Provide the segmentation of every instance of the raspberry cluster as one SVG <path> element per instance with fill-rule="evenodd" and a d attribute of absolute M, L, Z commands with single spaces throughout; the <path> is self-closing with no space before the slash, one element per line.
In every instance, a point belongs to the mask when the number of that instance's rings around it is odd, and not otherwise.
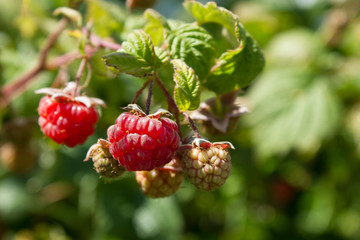
<path fill-rule="evenodd" d="M 230 173 L 232 167 L 230 154 L 226 148 L 233 148 L 232 143 L 224 142 L 212 143 L 206 140 L 197 138 L 190 144 L 180 145 L 180 137 L 178 133 L 178 125 L 170 118 L 171 114 L 167 111 L 162 110 L 150 115 L 146 114 L 135 104 L 128 104 L 127 111 L 119 115 L 114 124 L 108 128 L 107 133 L 108 140 L 101 139 L 89 149 L 86 160 L 92 158 L 94 167 L 100 176 L 111 179 L 115 179 L 127 171 L 135 172 L 136 180 L 141 191 L 148 197 L 155 198 L 166 197 L 175 193 L 180 187 L 186 176 L 195 187 L 201 190 L 212 191 L 224 184 Z M 64 144 L 71 147 L 84 143 L 89 136 L 93 134 L 98 117 L 95 105 L 103 105 L 102 100 L 71 94 L 75 87 L 69 86 L 63 90 L 55 89 L 42 89 L 36 92 L 48 94 L 40 100 L 38 111 L 40 116 L 38 122 L 44 134 L 60 144 Z"/>

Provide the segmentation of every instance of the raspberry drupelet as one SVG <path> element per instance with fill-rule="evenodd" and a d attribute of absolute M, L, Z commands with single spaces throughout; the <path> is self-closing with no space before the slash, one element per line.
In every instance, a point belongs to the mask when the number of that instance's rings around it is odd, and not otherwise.
<path fill-rule="evenodd" d="M 111 144 L 109 149 L 114 158 L 120 161 L 127 171 L 149 171 L 155 168 L 163 166 L 172 160 L 180 144 L 180 138 L 178 134 L 178 126 L 174 121 L 167 117 L 160 117 L 165 113 L 163 112 L 148 115 L 144 114 L 139 108 L 138 110 L 129 112 L 122 113 L 116 120 L 115 124 L 108 128 L 107 133 L 109 140 Z"/>
<path fill-rule="evenodd" d="M 94 106 L 97 105 L 104 105 L 103 101 L 99 99 L 82 96 L 74 97 L 69 94 L 74 88 L 74 85 L 70 83 L 66 88 L 61 90 L 59 89 L 47 88 L 36 91 L 36 93 L 43 93 L 48 94 L 40 100 L 38 111 L 40 116 L 38 122 L 43 133 L 59 144 L 64 144 L 69 147 L 73 147 L 79 144 L 83 144 L 87 139 L 91 135 L 94 133 L 95 125 L 98 120 L 98 114 Z"/>

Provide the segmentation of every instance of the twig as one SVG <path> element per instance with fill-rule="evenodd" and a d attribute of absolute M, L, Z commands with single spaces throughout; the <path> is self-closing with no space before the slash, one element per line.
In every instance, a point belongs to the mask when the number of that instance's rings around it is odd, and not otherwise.
<path fill-rule="evenodd" d="M 75 85 L 75 87 L 73 95 L 75 97 L 77 96 L 77 92 L 79 84 L 81 78 L 83 73 L 86 66 L 87 60 L 86 58 L 83 58 L 80 63 L 76 76 Z"/>
<path fill-rule="evenodd" d="M 171 96 L 169 92 L 168 92 L 166 88 L 159 78 L 156 72 L 154 75 L 155 78 L 154 79 L 157 84 L 160 88 L 161 90 L 164 94 L 167 100 L 168 104 L 171 109 L 173 109 L 173 113 L 175 117 L 176 121 L 179 127 L 180 125 L 179 115 L 180 111 L 177 105 L 174 100 Z M 180 133 L 180 128 L 179 130 L 179 135 Z"/>
<path fill-rule="evenodd" d="M 61 33 L 66 27 L 68 23 L 69 20 L 66 18 L 62 18 L 58 23 L 55 29 L 48 38 L 44 46 L 40 52 L 39 59 L 38 57 L 38 62 L 35 68 L 31 70 L 26 74 L 22 76 L 14 82 L 3 87 L 2 92 L 1 90 L 2 104 L 8 105 L 7 104 L 9 103 L 11 95 L 12 95 L 26 84 L 43 70 L 45 69 L 46 65 L 46 61 L 48 53 L 54 44 Z"/>
<path fill-rule="evenodd" d="M 150 82 L 151 80 L 149 79 L 145 82 L 144 82 L 143 86 L 136 92 L 134 97 L 132 101 L 131 100 L 131 104 L 135 104 L 143 91 L 147 86 Z"/>
<path fill-rule="evenodd" d="M 194 122 L 187 113 L 183 112 L 181 112 L 184 117 L 188 120 L 190 126 L 194 132 L 196 138 L 202 138 Z"/>
<path fill-rule="evenodd" d="M 90 82 L 92 75 L 92 66 L 90 62 L 87 62 L 87 76 L 85 81 L 83 85 L 81 85 L 81 89 L 85 89 L 88 85 Z"/>
<path fill-rule="evenodd" d="M 47 57 L 48 53 L 53 45 L 60 34 L 65 28 L 68 21 L 65 17 L 59 21 L 59 22 L 54 32 L 49 36 L 47 41 L 42 50 L 40 51 L 38 63 L 34 68 L 17 79 L 4 86 L 0 91 L 0 106 L 5 106 L 9 104 L 9 103 L 15 95 L 21 93 L 26 85 L 41 72 L 45 70 L 51 70 L 56 69 L 61 66 L 68 64 L 77 59 L 84 57 L 79 50 L 75 50 L 69 53 L 59 56 L 47 61 Z M 90 44 L 85 46 L 85 57 L 89 59 L 101 48 L 106 48 L 114 50 L 117 50 L 121 48 L 121 45 L 101 38 L 96 35 L 92 33 L 90 36 Z"/>
<path fill-rule="evenodd" d="M 150 110 L 150 106 L 151 102 L 152 92 L 154 80 L 152 79 L 150 82 L 148 93 L 147 101 L 146 103 L 146 107 L 145 111 L 146 115 L 149 115 Z"/>

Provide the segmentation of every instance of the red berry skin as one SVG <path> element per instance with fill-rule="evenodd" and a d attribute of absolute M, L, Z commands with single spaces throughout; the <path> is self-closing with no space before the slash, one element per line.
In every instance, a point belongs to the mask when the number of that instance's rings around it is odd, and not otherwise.
<path fill-rule="evenodd" d="M 54 99 L 49 96 L 45 96 L 40 101 L 38 109 L 38 112 L 40 116 L 38 122 L 43 133 L 59 144 L 64 144 L 69 147 L 73 147 L 79 144 L 83 144 L 87 139 L 91 135 L 94 133 L 95 125 L 98 120 L 98 116 L 94 107 L 88 107 L 82 103 L 71 99 L 67 97 L 63 97 Z"/>
<path fill-rule="evenodd" d="M 147 116 L 138 116 L 127 112 L 121 114 L 117 119 L 114 125 L 110 126 L 107 131 L 108 138 L 111 144 L 109 149 L 114 158 L 120 161 L 121 165 L 128 171 L 149 171 L 155 168 L 163 166 L 172 160 L 180 144 L 180 138 L 178 134 L 178 126 L 174 121 L 166 117 L 156 118 L 151 118 Z"/>

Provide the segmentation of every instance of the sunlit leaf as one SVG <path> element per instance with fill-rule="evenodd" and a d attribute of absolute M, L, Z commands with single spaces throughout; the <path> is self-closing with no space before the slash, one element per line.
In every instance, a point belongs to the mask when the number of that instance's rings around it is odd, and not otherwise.
<path fill-rule="evenodd" d="M 137 30 L 130 34 L 128 40 L 122 44 L 122 49 L 117 52 L 112 53 L 107 55 L 103 57 L 106 65 L 110 67 L 114 70 L 119 73 L 123 72 L 135 76 L 140 77 L 144 77 L 152 72 L 161 62 L 158 58 L 155 52 L 152 42 L 150 38 L 145 32 L 141 30 Z"/>
<path fill-rule="evenodd" d="M 86 20 L 92 22 L 92 30 L 97 34 L 102 37 L 107 37 L 114 32 L 122 32 L 125 23 L 128 16 L 125 9 L 120 7 L 119 4 L 117 4 L 107 1 L 93 0 L 89 0 L 86 13 Z"/>
<path fill-rule="evenodd" d="M 79 28 L 82 24 L 82 17 L 80 13 L 76 10 L 71 8 L 65 7 L 60 7 L 56 9 L 55 10 L 53 13 L 55 16 L 60 15 L 60 14 L 65 16 L 75 23 Z"/>
<path fill-rule="evenodd" d="M 192 110 L 197 109 L 200 103 L 200 83 L 197 76 L 195 75 L 194 70 L 186 65 L 187 64 L 180 60 L 173 60 L 172 63 L 174 66 L 174 80 L 176 84 L 174 92 L 174 96 L 176 103 L 181 111 Z"/>
<path fill-rule="evenodd" d="M 150 36 L 152 40 L 154 45 L 157 46 L 161 44 L 163 42 L 164 38 L 164 31 L 169 28 L 169 26 L 166 19 L 160 14 L 154 10 L 152 9 L 147 9 L 144 13 L 144 17 L 147 21 L 147 23 L 144 28 L 144 31 Z"/>
<path fill-rule="evenodd" d="M 218 93 L 226 93 L 246 86 L 252 82 L 263 69 L 265 63 L 262 51 L 255 40 L 245 30 L 240 22 L 238 17 L 227 9 L 217 6 L 215 2 L 209 2 L 205 5 L 195 1 L 185 1 L 184 5 L 187 10 L 197 21 L 199 25 L 207 23 L 215 23 L 219 24 L 229 31 L 237 42 L 235 49 L 228 50 L 219 57 L 216 62 L 207 78 L 204 82 L 206 87 Z"/>
<path fill-rule="evenodd" d="M 209 2 L 205 5 L 202 4 L 196 1 L 185 1 L 184 4 L 185 9 L 196 19 L 199 25 L 207 23 L 216 23 L 221 25 L 227 29 L 232 35 L 236 37 L 239 42 L 242 40 L 245 41 L 245 35 L 246 31 L 241 24 L 237 16 L 230 11 L 222 7 L 217 6 L 215 2 Z"/>
<path fill-rule="evenodd" d="M 229 50 L 221 55 L 216 64 L 211 68 L 211 74 L 204 83 L 206 87 L 218 93 L 224 93 L 244 87 L 251 83 L 258 75 L 264 68 L 265 62 L 262 51 L 254 40 L 248 35 L 245 47 L 242 45 L 238 48 L 231 50 Z"/>
<path fill-rule="evenodd" d="M 339 103 L 330 86 L 328 79 L 316 77 L 304 70 L 292 69 L 286 70 L 274 71 L 267 74 L 255 85 L 250 93 L 250 99 L 254 105 L 254 108 L 248 119 L 251 126 L 253 139 L 258 151 L 262 155 L 270 155 L 278 153 L 287 153 L 292 149 L 296 149 L 302 151 L 316 151 L 323 140 L 332 135 L 337 125 L 339 118 Z"/>
<path fill-rule="evenodd" d="M 215 63 L 216 50 L 216 46 L 214 41 L 211 35 L 203 28 L 193 24 L 179 23 L 175 22 L 171 22 L 170 25 L 171 29 L 167 35 L 166 39 L 169 49 L 171 55 L 173 59 L 180 59 L 187 63 L 195 72 L 198 76 L 200 81 L 208 74 L 211 67 Z"/>

